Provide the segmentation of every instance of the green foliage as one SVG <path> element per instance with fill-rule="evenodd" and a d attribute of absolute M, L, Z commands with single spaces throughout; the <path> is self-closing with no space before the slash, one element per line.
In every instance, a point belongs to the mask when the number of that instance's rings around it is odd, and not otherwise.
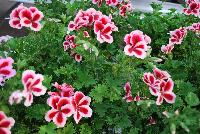
<path fill-rule="evenodd" d="M 8 51 L 8 56 L 10 56 L 15 60 L 14 67 L 17 72 L 16 76 L 6 82 L 5 86 L 0 89 L 0 109 L 10 116 L 14 118 L 16 122 L 11 132 L 18 134 L 28 134 L 32 133 L 47 134 L 91 134 L 95 133 L 99 134 L 103 132 L 110 134 L 120 131 L 124 134 L 138 134 L 142 133 L 151 134 L 163 134 L 170 133 L 174 131 L 178 134 L 189 133 L 195 134 L 199 132 L 200 108 L 199 102 L 200 90 L 200 48 L 199 44 L 200 40 L 195 33 L 189 32 L 181 45 L 176 45 L 171 55 L 165 55 L 160 50 L 161 46 L 167 44 L 170 36 L 168 33 L 180 27 L 188 26 L 200 20 L 192 16 L 187 16 L 178 13 L 172 8 L 169 13 L 163 14 L 160 11 L 163 7 L 154 3 L 152 6 L 154 10 L 153 13 L 145 13 L 137 12 L 129 13 L 125 19 L 117 14 L 119 9 L 103 5 L 99 8 L 90 1 L 76 1 L 72 5 L 68 2 L 63 3 L 59 0 L 52 0 L 52 4 L 47 4 L 40 0 L 37 6 L 44 13 L 45 17 L 43 22 L 44 26 L 40 32 L 30 32 L 27 36 L 19 38 L 14 38 L 5 44 L 0 46 L 0 54 L 4 56 L 4 51 Z M 48 91 L 55 91 L 51 84 L 55 82 L 71 84 L 75 89 L 84 92 L 85 95 L 90 96 L 92 100 L 91 105 L 93 112 L 92 118 L 83 118 L 78 125 L 74 123 L 72 117 L 68 118 L 67 123 L 64 128 L 58 128 L 52 123 L 47 123 L 44 118 L 46 113 L 50 108 L 45 104 L 48 96 L 34 97 L 34 102 L 32 106 L 27 108 L 21 104 L 12 106 L 8 105 L 8 97 L 14 90 L 23 89 L 21 78 L 22 72 L 28 69 L 32 69 L 44 75 L 44 79 L 43 83 L 48 89 Z M 62 44 L 67 33 L 67 26 L 69 21 L 73 20 L 78 10 L 82 9 L 85 10 L 92 7 L 100 11 L 107 15 L 113 14 L 113 20 L 120 31 L 112 33 L 114 40 L 113 44 L 101 44 L 97 41 L 92 28 L 87 30 L 90 34 L 91 38 L 83 38 L 83 31 L 87 29 L 81 29 L 77 32 L 70 32 L 77 36 L 76 41 L 79 45 L 74 52 L 83 55 L 83 62 L 77 63 L 68 51 L 64 52 Z M 142 80 L 143 73 L 151 71 L 154 65 L 163 70 L 167 70 L 172 77 L 175 84 L 174 91 L 176 95 L 176 100 L 175 104 L 168 104 L 164 102 L 160 107 L 155 104 L 156 97 L 150 94 L 148 88 Z M 152 41 L 151 46 L 152 47 L 151 54 L 143 60 L 132 57 L 126 56 L 123 51 L 125 45 L 123 40 L 125 35 L 136 29 L 140 30 L 151 37 Z M 132 95 L 134 98 L 139 91 L 141 97 L 149 98 L 136 102 L 127 103 L 122 99 L 125 95 L 123 87 L 127 81 L 130 81 L 132 88 Z M 152 117 L 156 120 L 156 124 L 152 125 L 147 125 L 150 117 Z M 87 51 L 82 47 L 85 43 L 92 51 Z M 169 118 L 166 117 L 161 113 L 165 111 L 169 112 Z M 163 60 L 161 63 L 154 62 L 159 58 Z M 173 113 L 178 110 L 179 114 Z"/>

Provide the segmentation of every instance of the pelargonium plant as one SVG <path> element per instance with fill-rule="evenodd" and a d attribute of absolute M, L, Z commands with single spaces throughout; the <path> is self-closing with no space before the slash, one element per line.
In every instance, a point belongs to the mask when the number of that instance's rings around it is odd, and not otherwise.
<path fill-rule="evenodd" d="M 39 133 L 40 134 L 91 134 L 95 133 L 118 134 L 161 134 L 190 133 L 195 134 L 199 133 L 200 128 L 199 124 L 200 116 L 200 103 L 199 98 L 200 92 L 200 53 L 199 4 L 199 0 L 188 0 L 184 6 L 183 13 L 178 13 L 175 9 L 170 9 L 168 13 L 164 14 L 161 12 L 162 6 L 155 3 L 151 4 L 153 11 L 152 13 L 145 13 L 134 10 L 134 7 L 129 0 L 100 0 L 78 1 L 71 2 L 60 0 L 52 0 L 51 4 L 40 1 L 33 7 L 26 7 L 22 4 L 18 5 L 10 14 L 10 18 L 9 23 L 10 27 L 17 29 L 24 27 L 28 34 L 24 37 L 12 38 L 3 42 L 0 46 L 0 134 L 8 134 L 12 133 L 19 134 Z"/>

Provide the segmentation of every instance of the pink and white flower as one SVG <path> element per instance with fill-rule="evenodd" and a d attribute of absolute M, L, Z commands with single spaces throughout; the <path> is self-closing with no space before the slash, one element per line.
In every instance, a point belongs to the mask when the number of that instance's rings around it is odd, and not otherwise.
<path fill-rule="evenodd" d="M 134 101 L 139 102 L 141 99 L 139 93 L 140 92 L 138 92 L 134 99 Z"/>
<path fill-rule="evenodd" d="M 118 0 L 106 0 L 106 4 L 110 6 L 116 6 L 118 4 Z"/>
<path fill-rule="evenodd" d="M 41 26 L 40 22 L 44 16 L 42 12 L 37 9 L 36 7 L 32 7 L 28 8 L 23 6 L 23 4 L 20 4 L 19 6 L 12 11 L 10 15 L 10 19 L 9 23 L 11 27 L 15 28 L 20 29 L 23 27 L 21 26 L 29 27 L 33 30 L 36 31 L 40 31 L 42 27 L 42 24 Z"/>
<path fill-rule="evenodd" d="M 83 32 L 84 37 L 89 38 L 90 36 L 88 32 L 86 31 Z"/>
<path fill-rule="evenodd" d="M 187 32 L 186 28 L 180 28 L 178 29 L 177 29 L 173 31 L 170 32 L 170 34 L 171 36 L 169 40 L 169 44 L 181 44 L 183 40 L 187 33 Z"/>
<path fill-rule="evenodd" d="M 122 2 L 122 4 L 119 8 L 119 14 L 123 17 L 125 17 L 127 14 L 127 12 L 131 12 L 133 9 L 133 7 L 130 1 L 129 2 L 125 3 L 127 2 Z"/>
<path fill-rule="evenodd" d="M 147 45 L 147 41 L 145 41 L 145 36 L 142 31 L 136 30 L 134 31 L 133 31 L 129 34 L 127 34 L 124 39 L 124 40 L 126 44 L 125 48 L 124 49 L 125 54 L 129 56 L 134 56 L 138 58 L 144 59 L 147 55 L 148 46 Z"/>
<path fill-rule="evenodd" d="M 158 79 L 161 80 L 165 80 L 171 77 L 169 73 L 166 71 L 161 70 L 159 69 L 155 66 L 153 69 L 154 76 Z"/>
<path fill-rule="evenodd" d="M 10 57 L 4 58 L 0 57 L 0 86 L 3 86 L 5 81 L 6 80 L 16 75 L 16 71 L 14 70 L 12 65 L 14 62 L 14 60 Z"/>
<path fill-rule="evenodd" d="M 127 82 L 124 87 L 125 93 L 125 97 L 122 98 L 126 100 L 126 102 L 132 102 L 133 100 L 133 98 L 131 92 L 131 87 L 130 82 Z"/>
<path fill-rule="evenodd" d="M 93 5 L 94 4 L 98 4 L 98 7 L 101 7 L 101 5 L 103 1 L 104 0 L 92 0 Z"/>
<path fill-rule="evenodd" d="M 3 111 L 0 111 L 0 134 L 11 134 L 11 133 L 10 129 L 14 126 L 15 122 L 15 120 L 11 117 L 7 117 Z"/>
<path fill-rule="evenodd" d="M 187 7 L 183 9 L 184 14 L 189 15 L 193 15 L 197 17 L 199 17 L 200 16 L 199 13 L 200 8 L 200 4 L 199 0 L 188 0 L 187 3 Z"/>
<path fill-rule="evenodd" d="M 78 124 L 82 117 L 91 117 L 92 115 L 92 110 L 89 106 L 91 101 L 91 98 L 87 96 L 85 96 L 82 92 L 78 91 L 76 92 L 75 93 L 72 99 L 72 104 L 74 111 L 74 116 L 73 116 L 76 123 Z"/>
<path fill-rule="evenodd" d="M 188 30 L 194 31 L 195 32 L 200 33 L 200 22 L 196 23 L 193 23 L 190 27 L 189 25 Z"/>
<path fill-rule="evenodd" d="M 74 57 L 77 62 L 81 62 L 82 60 L 82 56 L 78 54 L 77 55 L 76 53 Z"/>
<path fill-rule="evenodd" d="M 67 51 L 69 48 L 72 49 L 76 48 L 77 44 L 76 46 L 75 41 L 76 36 L 72 35 L 66 35 L 65 40 L 63 43 L 64 51 Z"/>
<path fill-rule="evenodd" d="M 154 68 L 153 70 L 154 74 L 148 73 L 144 73 L 143 80 L 149 87 L 150 93 L 155 96 L 157 96 L 157 100 L 156 103 L 157 105 L 161 105 L 163 102 L 163 100 L 164 98 L 167 103 L 174 103 L 175 101 L 176 95 L 172 92 L 174 85 L 174 84 L 171 78 L 170 78 L 171 76 L 165 71 L 163 71 L 155 67 Z"/>
<path fill-rule="evenodd" d="M 150 93 L 155 96 L 159 95 L 158 94 L 158 90 L 157 89 L 159 88 L 160 84 L 160 80 L 157 80 L 153 74 L 149 73 L 144 73 L 143 77 L 143 81 L 149 86 Z"/>
<path fill-rule="evenodd" d="M 71 104 L 71 99 L 67 97 L 52 96 L 49 100 L 48 105 L 51 106 L 52 109 L 47 112 L 45 116 L 45 120 L 49 122 L 53 120 L 53 121 L 58 128 L 60 127 L 64 127 L 66 123 L 67 119 L 67 117 L 69 117 L 74 113 L 73 108 Z"/>
<path fill-rule="evenodd" d="M 15 103 L 18 104 L 22 101 L 23 97 L 23 93 L 19 90 L 14 91 L 10 96 L 9 99 L 9 104 L 12 105 Z"/>
<path fill-rule="evenodd" d="M 10 19 L 9 22 L 10 26 L 17 29 L 21 29 L 22 27 L 21 23 L 20 22 L 21 19 L 20 19 L 19 15 L 20 11 L 26 8 L 26 7 L 23 6 L 23 4 L 20 4 L 18 7 L 13 10 L 12 11 L 10 15 Z"/>
<path fill-rule="evenodd" d="M 28 9 L 26 8 L 20 11 L 19 16 L 21 20 L 20 21 L 21 25 L 26 27 L 30 27 L 32 30 L 36 31 L 40 31 L 42 27 L 42 24 L 41 26 L 40 22 L 44 16 L 43 13 L 36 8 L 32 7 L 31 7 Z"/>
<path fill-rule="evenodd" d="M 35 71 L 29 70 L 27 70 L 23 72 L 22 77 L 22 82 L 24 86 L 23 95 L 25 98 L 25 100 L 24 105 L 26 106 L 30 106 L 33 102 L 33 95 L 36 96 L 40 96 L 45 94 L 47 89 L 46 88 L 46 87 L 42 85 L 42 81 L 44 80 L 43 75 L 39 74 L 36 74 Z"/>
<path fill-rule="evenodd" d="M 161 50 L 162 52 L 166 54 L 170 54 L 174 48 L 174 45 L 172 44 L 168 44 L 166 45 L 162 45 Z"/>
<path fill-rule="evenodd" d="M 174 84 L 171 78 L 169 78 L 167 82 L 163 80 L 161 81 L 160 86 L 158 97 L 156 103 L 157 105 L 161 105 L 163 103 L 163 99 L 168 103 L 174 103 L 175 101 L 176 95 L 172 92 L 174 85 Z"/>

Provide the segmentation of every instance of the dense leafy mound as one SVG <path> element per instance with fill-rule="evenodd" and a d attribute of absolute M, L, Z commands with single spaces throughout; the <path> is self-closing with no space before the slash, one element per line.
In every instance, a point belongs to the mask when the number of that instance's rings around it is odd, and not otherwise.
<path fill-rule="evenodd" d="M 107 132 L 105 133 L 119 133 L 120 130 L 123 134 L 149 133 L 170 133 L 175 131 L 180 134 L 188 132 L 196 134 L 200 131 L 199 123 L 200 117 L 199 97 L 200 95 L 200 49 L 198 35 L 193 32 L 189 31 L 183 41 L 181 45 L 176 45 L 172 53 L 168 55 L 161 52 L 161 46 L 167 44 L 170 37 L 169 32 L 179 28 L 189 26 L 200 20 L 197 17 L 180 14 L 173 9 L 168 13 L 164 14 L 160 13 L 161 5 L 151 4 L 154 10 L 153 13 L 144 13 L 138 12 L 128 13 L 126 17 L 119 16 L 116 8 L 104 5 L 99 8 L 90 1 L 68 3 L 64 3 L 55 0 L 50 4 L 38 4 L 38 8 L 42 11 L 45 17 L 43 22 L 44 26 L 40 32 L 31 32 L 27 37 L 15 38 L 5 44 L 0 46 L 0 52 L 3 57 L 5 55 L 4 51 L 8 52 L 8 55 L 13 58 L 15 62 L 14 67 L 17 72 L 16 76 L 8 80 L 0 92 L 0 109 L 11 116 L 15 119 L 15 125 L 12 129 L 13 133 L 20 134 L 36 133 L 45 134 L 63 133 L 67 134 L 75 133 L 86 134 Z M 68 118 L 67 123 L 64 128 L 57 129 L 53 123 L 46 122 L 44 118 L 46 112 L 50 109 L 46 103 L 48 95 L 34 98 L 34 102 L 31 107 L 26 107 L 22 104 L 10 106 L 8 103 L 8 99 L 11 93 L 18 89 L 24 89 L 21 82 L 22 72 L 29 69 L 44 75 L 44 80 L 43 84 L 46 86 L 48 91 L 56 91 L 52 84 L 53 82 L 63 83 L 67 83 L 73 86 L 76 90 L 81 91 L 92 99 L 91 106 L 93 113 L 92 117 L 83 119 L 77 125 L 72 118 Z M 81 45 L 86 44 L 93 47 L 93 51 L 87 51 L 82 47 L 77 47 L 74 52 L 83 55 L 83 60 L 79 63 L 74 60 L 69 51 L 64 52 L 63 48 L 64 36 L 68 33 L 67 29 L 68 23 L 74 19 L 78 10 L 86 10 L 92 7 L 106 15 L 112 14 L 112 20 L 118 28 L 118 32 L 112 32 L 114 40 L 112 44 L 104 43 L 100 44 L 97 40 L 93 30 L 84 28 L 71 33 L 77 35 L 76 43 Z M 175 84 L 173 92 L 176 94 L 176 100 L 174 104 L 169 104 L 164 102 L 160 107 L 155 104 L 155 97 L 151 95 L 147 86 L 142 80 L 144 72 L 151 72 L 154 65 L 163 70 L 166 70 L 171 76 Z M 139 59 L 135 57 L 130 57 L 124 54 L 123 50 L 125 45 L 124 40 L 125 35 L 130 33 L 135 30 L 140 30 L 147 35 L 151 37 L 151 47 L 152 51 L 148 50 L 148 56 L 144 59 Z M 142 99 L 141 101 L 128 103 L 123 99 L 125 93 L 123 89 L 124 85 L 128 80 L 132 86 L 132 95 L 136 96 L 139 91 L 141 97 L 145 97 L 150 99 Z M 90 38 L 84 38 L 83 33 L 86 29 L 90 34 Z M 148 125 L 152 117 L 155 121 L 154 125 Z M 162 62 L 157 63 L 158 58 L 162 58 Z"/>

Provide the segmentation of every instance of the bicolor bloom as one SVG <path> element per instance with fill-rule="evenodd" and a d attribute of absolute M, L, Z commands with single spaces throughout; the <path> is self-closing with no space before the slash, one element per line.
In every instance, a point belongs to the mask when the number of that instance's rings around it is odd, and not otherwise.
<path fill-rule="evenodd" d="M 147 126 L 156 124 L 156 121 L 151 115 L 149 119 L 148 118 L 148 122 Z"/>
<path fill-rule="evenodd" d="M 110 6 L 116 6 L 118 4 L 118 0 L 106 0 L 106 4 Z"/>
<path fill-rule="evenodd" d="M 157 105 L 161 105 L 163 103 L 163 99 L 168 103 L 174 103 L 175 101 L 176 95 L 172 92 L 174 85 L 174 84 L 171 78 L 170 78 L 166 81 L 162 80 L 160 84 L 160 87 L 159 92 L 157 96 L 158 96 L 156 103 Z"/>
<path fill-rule="evenodd" d="M 89 106 L 91 101 L 91 98 L 87 96 L 85 96 L 82 92 L 78 91 L 76 92 L 75 93 L 72 99 L 72 106 L 74 110 L 74 116 L 73 116 L 76 123 L 78 124 L 82 117 L 91 117 L 92 115 L 92 110 Z"/>
<path fill-rule="evenodd" d="M 23 95 L 21 91 L 19 90 L 14 91 L 10 96 L 9 99 L 9 104 L 12 105 L 15 103 L 18 104 L 22 101 L 23 97 Z"/>
<path fill-rule="evenodd" d="M 139 93 L 140 92 L 138 92 L 134 99 L 134 101 L 139 102 L 141 99 Z"/>
<path fill-rule="evenodd" d="M 12 11 L 10 15 L 10 19 L 9 23 L 11 27 L 15 28 L 20 29 L 23 27 L 21 26 L 29 27 L 32 29 L 30 30 L 39 31 L 40 31 L 42 27 L 42 24 L 41 26 L 40 22 L 44 16 L 42 12 L 37 9 L 36 7 L 32 7 L 28 8 L 23 6 L 23 4 L 20 4 L 19 6 Z"/>
<path fill-rule="evenodd" d="M 9 25 L 13 28 L 20 29 L 22 28 L 22 26 L 20 22 L 21 18 L 20 20 L 19 14 L 21 11 L 22 10 L 26 8 L 26 7 L 23 6 L 23 4 L 20 4 L 18 7 L 13 10 L 12 11 L 10 15 Z"/>
<path fill-rule="evenodd" d="M 200 16 L 199 13 L 200 8 L 200 4 L 199 0 L 188 0 L 187 3 L 187 7 L 183 9 L 184 14 L 189 15 L 193 15 L 197 17 L 199 17 Z"/>
<path fill-rule="evenodd" d="M 174 103 L 175 101 L 176 95 L 172 92 L 174 85 L 174 84 L 171 78 L 170 78 L 171 76 L 165 71 L 163 71 L 155 67 L 154 68 L 153 70 L 154 74 L 148 73 L 144 73 L 143 80 L 149 87 L 150 93 L 155 96 L 157 96 L 157 100 L 156 103 L 157 105 L 161 105 L 163 101 L 163 99 L 165 99 L 167 103 Z"/>
<path fill-rule="evenodd" d="M 155 66 L 153 69 L 154 76 L 158 79 L 161 80 L 163 80 L 161 79 L 165 80 L 171 77 L 169 73 L 166 71 L 161 70 L 159 69 Z"/>
<path fill-rule="evenodd" d="M 20 11 L 19 16 L 21 20 L 20 21 L 21 25 L 26 27 L 30 27 L 31 29 L 35 31 L 40 31 L 42 27 L 42 24 L 41 26 L 40 22 L 44 16 L 43 13 L 36 8 L 34 7 L 33 7 L 28 8 L 30 9 L 26 8 Z"/>
<path fill-rule="evenodd" d="M 15 122 L 15 120 L 11 117 L 7 117 L 3 111 L 0 111 L 0 134 L 11 134 L 11 133 L 10 129 L 14 126 Z"/>
<path fill-rule="evenodd" d="M 168 44 L 166 45 L 162 45 L 161 50 L 162 52 L 166 54 L 170 54 L 174 48 L 174 45 L 172 44 Z"/>
<path fill-rule="evenodd" d="M 200 22 L 196 23 L 194 23 L 190 26 L 186 29 L 199 33 L 200 33 Z"/>
<path fill-rule="evenodd" d="M 72 35 L 66 35 L 65 40 L 63 43 L 64 51 L 67 51 L 69 48 L 72 49 L 76 48 L 77 44 L 76 46 L 75 41 L 76 36 Z"/>
<path fill-rule="evenodd" d="M 157 80 L 153 74 L 149 73 L 144 73 L 143 77 L 143 81 L 149 86 L 150 93 L 155 96 L 157 96 L 158 92 L 159 91 L 157 91 L 160 85 L 160 80 Z"/>
<path fill-rule="evenodd" d="M 45 120 L 49 122 L 53 120 L 54 124 L 59 128 L 60 127 L 64 127 L 66 123 L 67 119 L 67 117 L 69 117 L 74 113 L 73 108 L 71 104 L 71 99 L 67 97 L 52 96 L 49 100 L 48 105 L 51 106 L 52 109 L 47 112 L 45 116 Z"/>
<path fill-rule="evenodd" d="M 127 82 L 124 87 L 125 93 L 125 97 L 122 98 L 126 100 L 126 102 L 132 102 L 133 100 L 133 98 L 131 92 L 131 87 L 130 82 Z"/>
<path fill-rule="evenodd" d="M 169 44 L 181 44 L 183 40 L 187 33 L 187 32 L 186 28 L 180 28 L 178 29 L 177 29 L 173 31 L 170 32 L 170 34 L 171 36 L 169 40 Z"/>
<path fill-rule="evenodd" d="M 118 29 L 115 25 L 114 22 L 111 21 L 112 16 L 108 16 L 110 17 L 103 15 L 102 15 L 100 19 L 96 21 L 95 20 L 94 27 L 94 32 L 97 36 L 97 40 L 101 43 L 106 42 L 111 44 L 113 42 L 113 38 L 111 34 L 112 34 L 113 31 L 118 31 Z"/>
<path fill-rule="evenodd" d="M 83 32 L 84 37 L 89 38 L 90 36 L 88 32 L 86 31 Z"/>
<path fill-rule="evenodd" d="M 71 85 L 64 83 L 61 85 L 59 85 L 56 81 L 53 85 L 57 90 L 58 88 L 58 92 L 49 92 L 47 93 L 51 96 L 69 97 L 72 97 L 74 94 L 74 89 Z"/>
<path fill-rule="evenodd" d="M 77 62 L 81 62 L 82 60 L 82 56 L 78 54 L 77 55 L 76 53 L 74 57 Z"/>
<path fill-rule="evenodd" d="M 0 57 L 0 86 L 3 86 L 5 81 L 6 80 L 16 75 L 16 71 L 14 70 L 12 65 L 14 62 L 14 60 L 10 57 L 4 58 Z"/>
<path fill-rule="evenodd" d="M 33 102 L 33 95 L 36 96 L 40 96 L 45 94 L 47 89 L 46 88 L 46 87 L 42 85 L 42 82 L 44 79 L 43 75 L 39 74 L 36 74 L 35 71 L 31 70 L 27 70 L 23 72 L 22 77 L 22 82 L 24 86 L 23 95 L 25 98 L 25 100 L 24 105 L 26 106 L 30 106 Z"/>
<path fill-rule="evenodd" d="M 119 8 L 119 15 L 123 16 L 124 18 L 127 14 L 127 12 L 131 12 L 133 10 L 133 6 L 132 6 L 131 2 L 127 2 L 129 3 L 122 3 L 122 4 Z"/>
<path fill-rule="evenodd" d="M 142 31 L 136 30 L 134 31 L 133 31 L 129 34 L 127 34 L 124 39 L 124 40 L 126 44 L 125 48 L 124 49 L 125 54 L 129 56 L 134 56 L 138 58 L 144 59 L 147 55 L 148 46 L 147 45 L 147 41 L 145 41 L 145 36 Z"/>
<path fill-rule="evenodd" d="M 94 4 L 97 4 L 99 8 L 100 7 L 101 7 L 103 0 L 92 0 L 93 5 Z"/>

